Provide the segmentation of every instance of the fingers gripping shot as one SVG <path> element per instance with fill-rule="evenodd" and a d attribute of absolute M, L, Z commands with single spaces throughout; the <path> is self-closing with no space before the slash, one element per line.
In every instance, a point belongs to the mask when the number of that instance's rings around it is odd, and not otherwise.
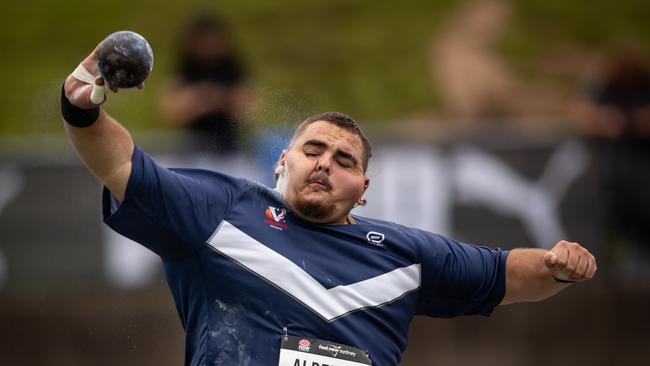
<path fill-rule="evenodd" d="M 95 64 L 89 68 L 82 63 L 73 71 L 72 76 L 80 81 L 92 86 L 90 101 L 95 104 L 101 104 L 105 99 L 107 93 L 118 88 L 142 88 L 144 82 L 153 68 L 153 53 L 151 47 L 144 37 L 134 32 L 128 31 L 121 31 L 110 34 L 102 41 L 95 50 L 96 58 L 96 67 L 101 77 L 97 77 L 91 70 L 95 71 Z"/>
<path fill-rule="evenodd" d="M 490 315 L 498 305 L 542 300 L 575 283 L 591 279 L 597 270 L 595 258 L 580 244 L 560 240 L 550 251 L 524 248 L 509 251 L 463 243 L 448 237 L 354 214 L 353 207 L 366 204 L 364 194 L 372 185 L 366 173 L 372 154 L 371 144 L 355 120 L 339 112 L 329 112 L 307 118 L 299 125 L 277 161 L 275 172 L 277 183 L 273 188 L 213 171 L 163 168 L 136 145 L 125 128 L 101 108 L 107 97 L 94 95 L 92 89 L 103 85 L 115 92 L 119 86 L 141 85 L 143 79 L 132 78 L 126 85 L 107 75 L 98 61 L 103 41 L 65 81 L 61 105 L 67 134 L 82 161 L 104 185 L 102 218 L 112 229 L 152 250 L 162 258 L 167 281 L 186 334 L 186 365 L 364 365 L 397 366 L 406 347 L 409 325 L 414 316 L 449 317 L 473 314 Z"/>

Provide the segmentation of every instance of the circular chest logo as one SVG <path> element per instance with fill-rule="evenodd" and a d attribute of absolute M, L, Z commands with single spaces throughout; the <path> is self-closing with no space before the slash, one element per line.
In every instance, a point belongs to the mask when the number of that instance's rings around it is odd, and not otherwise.
<path fill-rule="evenodd" d="M 371 231 L 367 233 L 366 237 L 369 243 L 370 243 L 377 246 L 383 246 L 382 242 L 384 241 L 385 237 L 385 235 L 381 233 L 373 231 Z"/>

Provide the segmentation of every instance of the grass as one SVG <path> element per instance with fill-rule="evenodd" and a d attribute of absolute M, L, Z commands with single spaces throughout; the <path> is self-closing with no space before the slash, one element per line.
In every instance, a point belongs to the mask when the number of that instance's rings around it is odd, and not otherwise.
<path fill-rule="evenodd" d="M 230 22 L 258 93 L 261 106 L 253 117 L 258 123 L 295 122 L 308 115 L 327 110 L 341 110 L 365 122 L 394 120 L 417 111 L 431 111 L 437 108 L 439 91 L 432 85 L 427 63 L 426 52 L 442 21 L 461 3 L 453 0 L 372 1 L 368 0 L 349 1 L 279 0 L 268 2 L 250 0 L 211 2 L 192 0 L 183 2 L 118 0 L 103 2 L 26 0 L 5 2 L 0 13 L 0 42 L 4 46 L 0 74 L 3 85 L 0 95 L 0 134 L 61 132 L 58 102 L 60 84 L 64 78 L 103 37 L 116 30 L 131 29 L 146 36 L 155 51 L 155 66 L 144 93 L 116 95 L 106 108 L 131 129 L 159 128 L 161 124 L 156 104 L 157 92 L 174 67 L 176 37 L 188 15 L 201 8 L 222 13 Z M 630 35 L 646 48 L 650 45 L 650 22 L 646 22 L 648 6 L 640 0 L 605 1 L 513 0 L 514 20 L 502 45 L 502 52 L 514 66 L 530 74 L 535 72 L 535 60 L 551 46 L 558 43 L 595 48 Z"/>
<path fill-rule="evenodd" d="M 454 1 L 413 1 L 396 8 L 392 1 L 299 1 L 279 0 L 271 2 L 244 0 L 236 2 L 206 3 L 200 1 L 178 2 L 137 1 L 85 2 L 76 0 L 63 2 L 11 2 L 5 5 L 1 17 L 5 25 L 0 32 L 0 39 L 6 47 L 0 74 L 5 87 L 0 93 L 0 133 L 37 133 L 61 130 L 57 108 L 59 87 L 64 78 L 99 40 L 115 30 L 130 29 L 143 34 L 153 46 L 156 62 L 145 92 L 118 96 L 109 102 L 107 109 L 133 129 L 160 127 L 156 103 L 157 91 L 172 70 L 175 60 L 176 37 L 188 15 L 199 9 L 215 10 L 225 15 L 231 24 L 251 74 L 252 84 L 257 88 L 261 107 L 254 117 L 259 122 L 294 122 L 310 114 L 326 110 L 342 110 L 362 120 L 389 120 L 414 110 L 434 108 L 436 101 L 427 71 L 425 50 L 440 21 L 453 7 Z"/>

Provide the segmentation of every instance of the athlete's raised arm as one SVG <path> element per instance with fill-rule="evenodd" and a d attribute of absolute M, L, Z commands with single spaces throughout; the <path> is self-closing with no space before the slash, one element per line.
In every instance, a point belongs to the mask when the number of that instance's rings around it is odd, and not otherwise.
<path fill-rule="evenodd" d="M 79 73 L 75 72 L 66 78 L 62 98 L 62 112 L 66 121 L 65 126 L 66 131 L 78 155 L 87 167 L 113 194 L 118 200 L 122 202 L 131 170 L 131 159 L 133 151 L 133 141 L 128 131 L 105 111 L 100 106 L 104 102 L 105 98 L 96 105 L 91 99 L 92 85 L 79 79 Z M 96 49 L 79 65 L 91 74 L 97 84 L 103 85 L 105 81 L 101 79 L 97 64 Z M 110 86 L 113 91 L 118 91 L 114 87 Z"/>

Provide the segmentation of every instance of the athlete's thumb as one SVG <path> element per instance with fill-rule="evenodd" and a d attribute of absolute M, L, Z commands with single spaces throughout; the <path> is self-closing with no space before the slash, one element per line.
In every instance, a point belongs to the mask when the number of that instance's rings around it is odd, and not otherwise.
<path fill-rule="evenodd" d="M 551 251 L 547 251 L 544 255 L 544 262 L 547 267 L 550 268 L 554 267 L 557 262 L 558 258 L 557 254 Z"/>

